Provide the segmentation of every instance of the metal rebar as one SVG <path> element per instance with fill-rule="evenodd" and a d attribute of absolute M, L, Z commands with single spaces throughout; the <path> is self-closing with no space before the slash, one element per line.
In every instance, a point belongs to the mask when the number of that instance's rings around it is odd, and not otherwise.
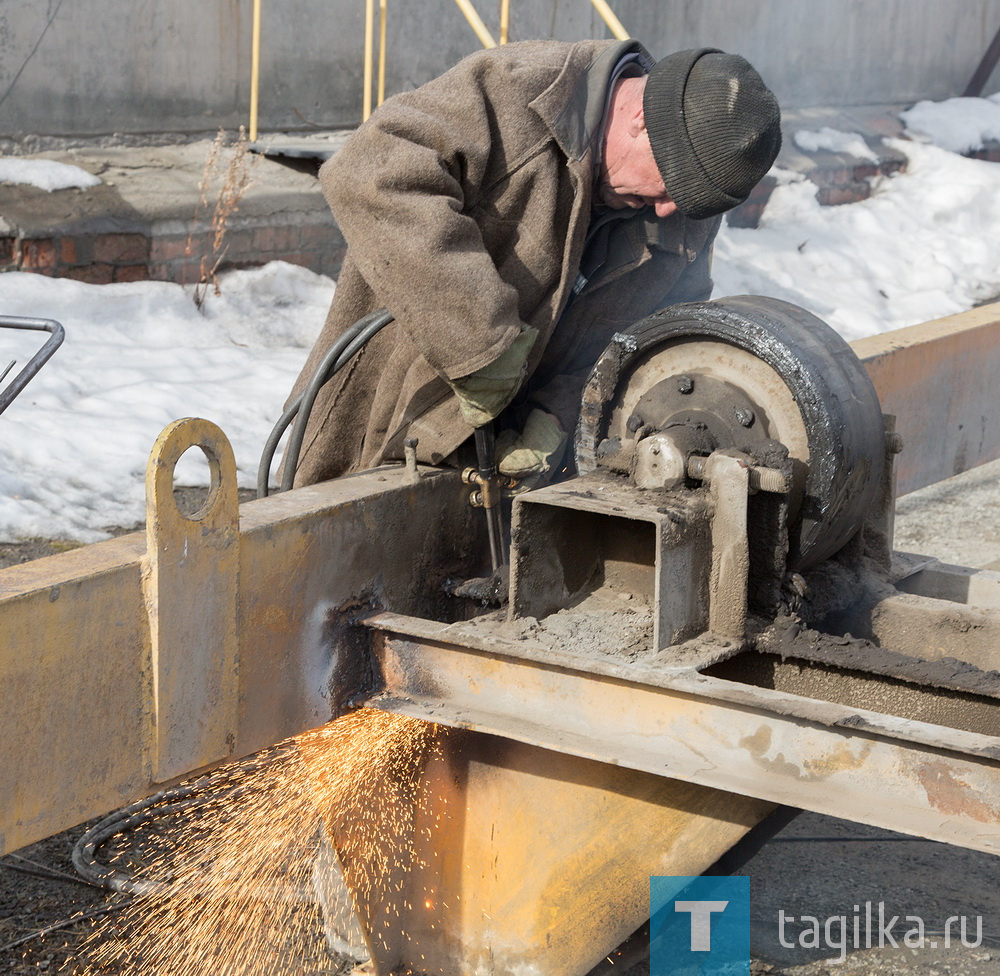
<path fill-rule="evenodd" d="M 54 353 L 62 343 L 65 336 L 63 326 L 56 320 L 25 317 L 0 317 L 0 327 L 21 330 L 46 331 L 51 334 L 44 344 L 27 363 L 0 394 L 0 413 L 1 415 Z M 3 377 L 7 374 L 14 364 L 10 364 L 4 372 Z"/>

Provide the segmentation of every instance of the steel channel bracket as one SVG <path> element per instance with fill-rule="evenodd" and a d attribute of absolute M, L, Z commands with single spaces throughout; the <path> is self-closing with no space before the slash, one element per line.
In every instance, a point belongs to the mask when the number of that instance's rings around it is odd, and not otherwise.
<path fill-rule="evenodd" d="M 692 668 L 613 661 L 484 635 L 462 624 L 445 625 L 384 612 L 368 619 L 382 691 L 367 706 L 496 734 L 546 748 L 975 849 L 1000 854 L 1000 735 L 971 732 L 715 677 Z"/>

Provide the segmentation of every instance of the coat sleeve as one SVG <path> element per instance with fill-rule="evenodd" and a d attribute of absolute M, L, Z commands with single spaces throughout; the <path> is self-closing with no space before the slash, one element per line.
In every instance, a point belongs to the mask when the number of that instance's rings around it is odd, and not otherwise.
<path fill-rule="evenodd" d="M 415 91 L 394 97 L 384 104 L 320 172 L 324 192 L 347 242 L 352 259 L 374 294 L 376 306 L 386 306 L 436 372 L 449 379 L 466 376 L 496 359 L 521 332 L 517 291 L 500 277 L 471 211 L 496 139 L 491 127 L 492 116 L 480 72 L 460 67 Z"/>

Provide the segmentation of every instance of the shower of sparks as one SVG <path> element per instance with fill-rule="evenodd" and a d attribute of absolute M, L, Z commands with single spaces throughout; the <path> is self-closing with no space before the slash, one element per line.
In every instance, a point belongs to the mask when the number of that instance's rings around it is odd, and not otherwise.
<path fill-rule="evenodd" d="M 431 796 L 422 776 L 443 729 L 418 720 L 364 709 L 274 748 L 265 758 L 223 767 L 197 785 L 205 801 L 157 826 L 153 839 L 145 838 L 138 877 L 163 883 L 153 893 L 133 899 L 114 915 L 99 919 L 80 952 L 74 972 L 82 976 L 330 976 L 354 970 L 348 947 L 360 947 L 363 960 L 364 946 L 337 863 L 353 891 L 358 913 L 367 923 L 372 948 L 378 958 L 406 942 L 413 903 L 422 906 L 436 898 L 426 871 L 434 831 L 445 816 L 442 798 Z"/>

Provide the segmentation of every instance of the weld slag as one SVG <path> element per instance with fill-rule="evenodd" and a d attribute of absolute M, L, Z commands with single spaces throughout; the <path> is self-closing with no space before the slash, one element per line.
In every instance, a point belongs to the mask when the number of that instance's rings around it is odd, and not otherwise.
<path fill-rule="evenodd" d="M 983 940 L 982 916 L 975 916 L 975 940 L 968 937 L 970 916 L 950 916 L 941 929 L 928 930 L 922 917 L 911 915 L 889 915 L 884 902 L 873 903 L 867 900 L 863 906 L 853 905 L 854 915 L 831 916 L 824 919 L 811 915 L 792 916 L 778 909 L 778 940 L 787 950 L 798 947 L 810 949 L 826 948 L 840 952 L 837 962 L 844 962 L 848 950 L 854 950 L 905 946 L 912 949 L 951 947 L 956 936 L 963 947 L 978 948 Z M 797 933 L 788 923 L 797 923 Z"/>

